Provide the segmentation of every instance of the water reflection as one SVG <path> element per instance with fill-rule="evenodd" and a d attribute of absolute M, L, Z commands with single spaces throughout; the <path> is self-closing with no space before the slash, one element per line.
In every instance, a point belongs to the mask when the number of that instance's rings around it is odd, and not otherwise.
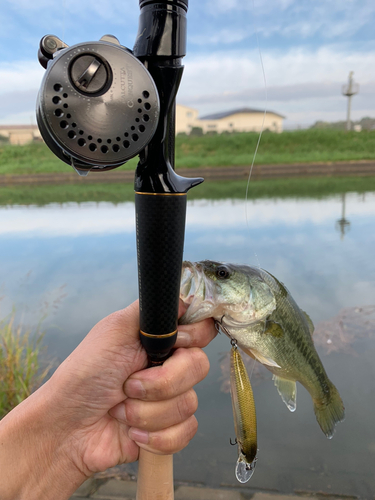
<path fill-rule="evenodd" d="M 316 346 L 321 346 L 326 354 L 334 352 L 348 353 L 358 355 L 358 353 L 355 349 L 355 344 L 358 340 L 365 339 L 369 339 L 373 340 L 375 337 L 375 305 L 365 305 L 360 307 L 350 307 L 342 309 L 336 316 L 329 320 L 320 322 L 315 329 L 313 338 Z"/>
<path fill-rule="evenodd" d="M 309 395 L 301 387 L 297 411 L 293 415 L 286 409 L 271 381 L 255 378 L 258 369 L 268 378 L 268 371 L 257 364 L 253 372 L 255 400 L 258 414 L 259 458 L 256 472 L 244 490 L 272 489 L 288 493 L 298 490 L 328 492 L 372 498 L 375 487 L 372 466 L 375 455 L 375 439 L 372 416 L 375 412 L 373 310 L 375 299 L 374 221 L 375 211 L 375 193 L 346 194 L 344 217 L 342 197 L 332 196 L 322 199 L 265 199 L 248 201 L 248 223 L 245 216 L 245 202 L 241 200 L 196 200 L 189 202 L 184 257 L 193 261 L 207 259 L 257 265 L 268 270 L 286 285 L 302 309 L 308 312 L 316 326 L 315 341 L 328 375 L 338 387 L 346 406 L 347 418 L 330 442 L 324 437 L 316 423 Z M 108 203 L 67 203 L 35 207 L 12 206 L 1 208 L 0 244 L 2 316 L 15 305 L 29 325 L 35 324 L 43 313 L 43 304 L 48 302 L 49 314 L 45 324 L 50 355 L 64 359 L 98 320 L 137 298 L 134 210 L 133 203 L 112 204 Z M 222 484 L 238 487 L 234 475 L 236 452 L 229 444 L 229 437 L 234 435 L 230 396 L 223 392 L 223 364 L 230 347 L 228 339 L 220 336 L 206 348 L 211 364 L 210 374 L 198 387 L 199 407 L 197 415 L 200 426 L 197 436 L 188 448 L 175 457 L 175 480 L 202 482 L 216 487 Z M 341 217 L 351 221 L 351 229 L 341 242 L 334 227 L 341 209 Z M 51 305 L 56 300 L 59 306 L 56 311 Z"/>
<path fill-rule="evenodd" d="M 350 221 L 346 218 L 345 213 L 345 209 L 346 193 L 341 194 L 342 203 L 342 207 L 341 218 L 336 221 L 336 229 L 340 231 L 341 235 L 341 239 L 343 240 L 345 235 L 350 228 Z"/>

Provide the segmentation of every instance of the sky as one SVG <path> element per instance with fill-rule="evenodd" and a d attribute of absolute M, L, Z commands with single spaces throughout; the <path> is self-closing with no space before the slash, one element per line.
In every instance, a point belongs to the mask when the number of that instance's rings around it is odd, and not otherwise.
<path fill-rule="evenodd" d="M 200 116 L 247 107 L 273 111 L 285 116 L 284 128 L 308 127 L 318 120 L 337 121 L 346 119 L 347 98 L 341 94 L 342 86 L 347 83 L 349 71 L 354 71 L 354 79 L 359 85 L 359 93 L 352 98 L 352 119 L 357 120 L 366 116 L 375 117 L 375 0 L 190 0 L 188 14 L 188 42 L 184 73 L 177 99 L 178 103 L 197 109 Z M 139 13 L 138 0 L 101 0 L 97 2 L 85 0 L 62 0 L 58 2 L 43 0 L 0 0 L 0 125 L 35 123 L 35 101 L 44 72 L 37 59 L 38 42 L 46 34 L 55 34 L 69 45 L 98 39 L 106 33 L 115 35 L 123 45 L 132 48 L 137 34 Z"/>

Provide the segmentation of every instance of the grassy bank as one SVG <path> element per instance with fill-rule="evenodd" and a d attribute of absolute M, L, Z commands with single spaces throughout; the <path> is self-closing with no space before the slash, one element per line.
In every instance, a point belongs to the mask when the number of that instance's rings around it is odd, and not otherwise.
<path fill-rule="evenodd" d="M 262 137 L 256 160 L 256 164 L 281 164 L 359 160 L 375 160 L 375 131 L 352 132 L 348 133 L 339 130 L 309 129 L 307 130 L 284 132 L 280 134 L 265 132 Z M 252 160 L 258 138 L 258 133 L 239 133 L 237 134 L 207 135 L 202 137 L 178 136 L 176 140 L 176 167 L 185 167 L 249 165 Z M 70 171 L 70 167 L 56 158 L 43 143 L 34 143 L 23 146 L 14 146 L 6 145 L 0 146 L 0 174 L 26 174 Z M 132 159 L 120 169 L 134 170 L 137 159 Z"/>
<path fill-rule="evenodd" d="M 262 136 L 256 159 L 256 164 L 283 164 L 356 160 L 375 159 L 375 133 L 365 131 L 360 133 L 354 132 L 347 133 L 343 131 L 331 130 L 308 129 L 297 131 L 284 132 L 280 134 L 265 132 Z M 256 133 L 235 134 L 177 138 L 176 147 L 176 165 L 180 167 L 246 165 L 251 164 L 258 137 Z"/>
<path fill-rule="evenodd" d="M 96 202 L 105 201 L 115 203 L 134 201 L 134 193 L 133 184 L 114 184 L 87 184 L 35 186 L 31 189 L 26 186 L 8 187 L 0 188 L 0 205 L 45 205 L 50 203 L 83 202 Z M 248 199 L 267 198 L 283 198 L 287 197 L 310 198 L 318 198 L 348 192 L 356 192 L 361 193 L 375 190 L 375 177 L 333 177 L 320 178 L 263 180 L 250 182 L 248 194 Z M 206 181 L 189 192 L 188 200 L 199 199 L 206 199 L 245 198 L 246 188 L 246 181 Z"/>

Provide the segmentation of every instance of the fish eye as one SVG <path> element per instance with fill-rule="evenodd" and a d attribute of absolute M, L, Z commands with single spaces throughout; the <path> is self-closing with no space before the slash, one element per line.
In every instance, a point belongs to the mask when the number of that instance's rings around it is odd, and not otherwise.
<path fill-rule="evenodd" d="M 229 277 L 230 275 L 229 269 L 225 266 L 219 266 L 216 271 L 216 276 L 221 279 L 225 279 Z"/>

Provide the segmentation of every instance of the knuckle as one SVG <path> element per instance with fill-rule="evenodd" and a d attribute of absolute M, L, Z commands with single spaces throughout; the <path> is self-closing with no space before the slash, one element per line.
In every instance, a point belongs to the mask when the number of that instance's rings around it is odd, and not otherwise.
<path fill-rule="evenodd" d="M 198 424 L 196 419 L 193 415 L 185 422 L 179 426 L 178 430 L 173 430 L 175 431 L 155 435 L 152 440 L 152 447 L 156 450 L 163 454 L 173 454 L 180 451 L 187 446 L 196 433 L 198 428 Z"/>
<path fill-rule="evenodd" d="M 198 405 L 198 399 L 196 394 L 194 390 L 190 389 L 177 400 L 177 410 L 180 420 L 180 421 L 184 421 L 189 417 L 194 414 L 197 409 Z"/>
<path fill-rule="evenodd" d="M 175 386 L 175 382 L 173 378 L 168 376 L 168 374 L 164 372 L 159 374 L 161 375 L 155 380 L 154 385 L 152 392 L 154 398 L 158 400 L 163 399 L 167 399 L 173 396 Z"/>
<path fill-rule="evenodd" d="M 187 421 L 186 430 L 185 428 L 184 438 L 185 440 L 183 445 L 181 449 L 189 444 L 190 441 L 192 440 L 196 433 L 198 429 L 198 422 L 194 415 Z"/>
<path fill-rule="evenodd" d="M 193 350 L 195 350 L 194 356 L 195 358 L 193 365 L 193 368 L 195 372 L 198 381 L 202 381 L 207 375 L 209 371 L 210 366 L 209 361 L 207 355 L 200 349 L 198 348 Z"/>
<path fill-rule="evenodd" d="M 142 414 L 140 406 L 136 400 L 127 399 L 125 402 L 125 406 L 126 422 L 130 426 L 138 428 L 142 426 L 143 427 L 146 423 L 142 417 Z"/>

